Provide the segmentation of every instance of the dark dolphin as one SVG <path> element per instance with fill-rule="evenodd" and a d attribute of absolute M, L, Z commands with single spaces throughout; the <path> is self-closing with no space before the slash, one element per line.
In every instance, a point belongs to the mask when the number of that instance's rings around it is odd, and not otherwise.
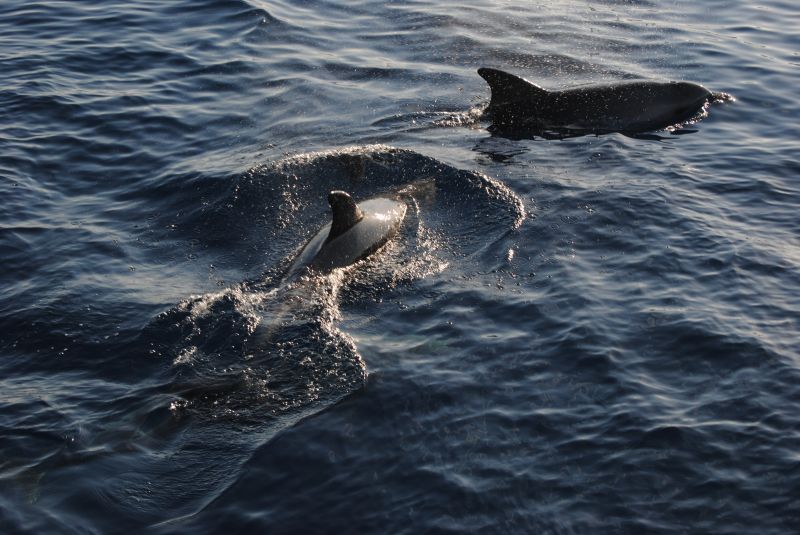
<path fill-rule="evenodd" d="M 590 85 L 558 91 L 549 91 L 514 75 L 492 68 L 480 68 L 477 73 L 487 81 L 491 89 L 491 99 L 487 112 L 493 122 L 493 129 L 500 131 L 558 132 L 568 133 L 607 133 L 612 132 L 635 133 L 657 130 L 684 123 L 699 114 L 707 103 L 716 97 L 703 86 L 687 82 L 629 81 L 606 85 Z"/>
<path fill-rule="evenodd" d="M 298 256 L 287 274 L 290 279 L 302 269 L 308 267 L 313 271 L 323 273 L 355 263 L 376 251 L 395 236 L 405 216 L 406 205 L 402 202 L 387 198 L 375 198 L 356 204 L 349 194 L 343 191 L 330 191 L 328 198 L 332 213 L 332 222 L 325 226 L 311 239 Z"/>

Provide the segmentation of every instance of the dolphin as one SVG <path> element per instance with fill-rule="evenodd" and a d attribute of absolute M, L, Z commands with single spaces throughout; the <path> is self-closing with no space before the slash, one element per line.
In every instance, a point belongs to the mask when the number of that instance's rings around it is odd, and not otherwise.
<path fill-rule="evenodd" d="M 551 131 L 564 132 L 593 133 L 597 134 L 613 132 L 636 133 L 662 129 L 686 122 L 703 111 L 707 103 L 717 98 L 709 90 L 697 84 L 685 82 L 628 81 L 605 85 L 588 85 L 557 91 L 548 91 L 524 79 L 497 69 L 483 67 L 477 73 L 486 80 L 491 90 L 491 100 L 486 113 L 492 120 L 494 130 L 544 132 Z"/>
<path fill-rule="evenodd" d="M 397 234 L 406 212 L 406 203 L 387 198 L 374 198 L 357 204 L 348 193 L 341 191 L 331 191 L 328 196 L 332 214 L 332 221 L 321 229 L 305 246 L 293 263 L 286 278 L 291 278 L 305 268 L 318 273 L 326 273 L 338 268 L 345 267 L 371 255 Z"/>

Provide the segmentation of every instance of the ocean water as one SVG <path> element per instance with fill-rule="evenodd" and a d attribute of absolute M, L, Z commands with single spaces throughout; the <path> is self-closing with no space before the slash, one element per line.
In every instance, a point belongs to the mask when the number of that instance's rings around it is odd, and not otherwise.
<path fill-rule="evenodd" d="M 0 413 L 0 533 L 793 533 L 800 527 L 800 100 L 800 10 L 792 0 L 734 1 L 513 0 L 373 2 L 229 0 L 44 1 L 4 0 L 0 5 Z M 638 78 L 693 81 L 736 97 L 685 128 L 633 138 L 618 134 L 555 139 L 511 139 L 490 133 L 481 112 L 490 95 L 476 68 L 502 68 L 549 88 Z M 328 220 L 327 191 L 344 188 L 359 199 L 391 194 L 409 206 L 400 234 L 379 253 L 348 269 L 288 283 L 281 278 L 299 250 Z"/>

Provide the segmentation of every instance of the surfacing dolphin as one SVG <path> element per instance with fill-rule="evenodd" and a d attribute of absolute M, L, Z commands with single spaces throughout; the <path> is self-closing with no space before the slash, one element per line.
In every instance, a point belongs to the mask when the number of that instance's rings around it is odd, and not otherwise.
<path fill-rule="evenodd" d="M 406 207 L 404 203 L 388 198 L 374 198 L 358 204 L 345 191 L 330 191 L 328 198 L 332 213 L 332 222 L 323 227 L 305 246 L 292 265 L 288 273 L 289 279 L 307 267 L 318 273 L 327 273 L 334 269 L 347 266 L 365 258 L 379 249 L 397 233 L 405 215 Z"/>
<path fill-rule="evenodd" d="M 627 81 L 605 85 L 589 85 L 558 91 L 548 91 L 519 77 L 496 69 L 483 67 L 477 73 L 486 80 L 491 89 L 491 100 L 486 112 L 493 121 L 493 130 L 500 132 L 556 132 L 574 134 L 621 132 L 632 134 L 662 129 L 687 122 L 702 112 L 707 103 L 718 97 L 700 85 L 686 82 Z"/>

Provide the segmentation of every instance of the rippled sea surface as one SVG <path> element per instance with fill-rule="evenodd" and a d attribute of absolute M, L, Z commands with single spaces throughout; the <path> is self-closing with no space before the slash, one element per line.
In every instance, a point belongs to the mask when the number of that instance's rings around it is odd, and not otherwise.
<path fill-rule="evenodd" d="M 615 0 L 340 2 L 322 0 L 4 1 L 0 6 L 0 527 L 2 533 L 675 533 L 792 533 L 800 526 L 800 101 L 800 11 L 793 0 L 669 2 Z M 735 97 L 692 126 L 633 138 L 618 134 L 557 139 L 511 139 L 491 134 L 481 116 L 490 92 L 475 70 L 483 65 L 508 70 L 550 89 L 638 78 L 693 81 Z M 349 190 L 356 199 L 394 195 L 409 206 L 400 234 L 375 256 L 329 275 L 286 281 L 282 276 L 302 245 L 329 220 L 326 196 L 331 189 Z"/>

